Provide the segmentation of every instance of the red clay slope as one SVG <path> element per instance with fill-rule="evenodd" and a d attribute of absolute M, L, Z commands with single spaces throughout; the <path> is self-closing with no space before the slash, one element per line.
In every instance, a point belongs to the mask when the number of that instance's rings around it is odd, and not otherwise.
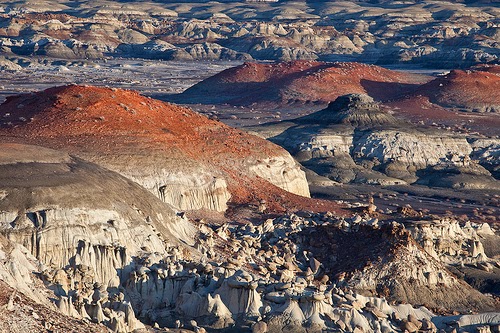
<path fill-rule="evenodd" d="M 326 103 L 334 100 L 339 96 L 351 93 L 365 93 L 377 100 L 385 100 L 395 98 L 401 94 L 411 92 L 417 85 L 429 81 L 428 77 L 394 71 L 371 65 L 347 62 L 339 62 L 331 63 L 311 61 L 294 61 L 269 64 L 248 63 L 226 70 L 191 87 L 178 97 L 184 103 L 226 103 L 238 105 L 248 105 L 265 102 L 278 104 L 291 103 L 317 102 Z"/>
<path fill-rule="evenodd" d="M 430 102 L 437 104 L 441 106 L 465 109 L 470 111 L 489 112 L 487 111 L 500 112 L 500 66 L 480 66 L 467 71 L 459 70 L 453 70 L 449 74 L 439 77 L 432 81 L 420 87 L 416 92 L 416 94 L 428 97 Z"/>
<path fill-rule="evenodd" d="M 254 175 L 249 174 L 245 164 L 248 158 L 263 159 L 281 154 L 285 151 L 270 142 L 229 127 L 219 122 L 210 120 L 192 110 L 144 97 L 133 91 L 73 85 L 53 88 L 33 94 L 25 94 L 8 98 L 0 107 L 0 141 L 34 144 L 62 150 L 78 156 L 106 156 L 107 161 L 124 157 L 131 168 L 141 168 L 143 162 L 154 156 L 160 156 L 164 160 L 186 169 L 198 164 L 204 165 L 223 175 L 227 182 L 232 196 L 231 201 L 238 204 L 247 203 L 257 203 L 261 200 L 266 200 L 270 208 L 275 210 L 292 209 L 306 209 L 322 211 L 333 210 L 339 207 L 334 203 L 313 200 L 291 194 Z"/>
<path fill-rule="evenodd" d="M 429 125 L 434 123 L 468 132 L 476 132 L 486 135 L 498 135 L 498 128 L 500 128 L 500 66 L 480 65 L 465 71 L 461 70 L 454 70 L 447 74 L 439 77 L 421 86 L 412 94 L 385 104 L 394 111 L 394 115 L 413 121 L 421 121 Z M 480 111 L 478 112 L 462 112 L 464 111 Z"/>

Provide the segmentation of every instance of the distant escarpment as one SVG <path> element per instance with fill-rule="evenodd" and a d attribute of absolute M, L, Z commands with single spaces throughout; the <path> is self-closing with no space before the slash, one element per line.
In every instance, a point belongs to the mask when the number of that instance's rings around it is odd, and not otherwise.
<path fill-rule="evenodd" d="M 43 3 L 7 0 L 1 9 L 0 43 L 2 54 L 18 56 L 44 56 L 69 59 L 101 59 L 107 57 L 127 57 L 183 61 L 204 60 L 277 60 L 281 61 L 300 60 L 345 60 L 381 64 L 407 64 L 438 68 L 466 67 L 481 63 L 499 63 L 499 28 L 497 23 L 499 15 L 494 1 L 410 1 L 394 4 L 389 1 L 310 1 L 296 3 L 272 1 L 226 1 L 210 3 L 195 0 L 188 5 L 184 2 L 131 2 L 109 1 L 105 3 L 79 1 L 77 6 L 69 1 L 50 1 Z"/>

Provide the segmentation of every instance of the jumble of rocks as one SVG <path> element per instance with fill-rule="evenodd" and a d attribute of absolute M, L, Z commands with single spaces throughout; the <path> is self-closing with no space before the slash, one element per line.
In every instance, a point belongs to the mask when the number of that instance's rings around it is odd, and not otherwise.
<path fill-rule="evenodd" d="M 393 265 L 391 273 L 398 278 L 424 279 L 423 283 L 453 288 L 459 283 L 443 266 L 442 262 L 493 265 L 499 264 L 484 254 L 478 234 L 495 234 L 488 226 L 469 223 L 461 227 L 455 220 L 443 220 L 426 223 L 414 223 L 406 227 L 394 221 L 380 221 L 368 215 L 357 215 L 351 218 L 339 218 L 330 213 L 322 214 L 302 213 L 270 218 L 256 224 L 229 223 L 215 226 L 198 221 L 199 236 L 194 246 L 201 256 L 191 254 L 180 247 L 172 247 L 164 254 L 144 252 L 122 271 L 120 285 L 105 289 L 93 276 L 85 274 L 85 265 L 72 266 L 49 273 L 44 271 L 44 278 L 54 287 L 59 298 L 58 305 L 65 313 L 99 322 L 103 322 L 116 331 L 131 331 L 141 325 L 137 318 L 146 323 L 167 327 L 181 326 L 192 329 L 225 329 L 237 325 L 256 332 L 279 331 L 286 329 L 311 332 L 327 329 L 332 330 L 368 332 L 416 331 L 435 332 L 454 323 L 451 318 L 438 317 L 429 309 L 399 302 L 392 297 L 366 296 L 365 288 L 375 270 L 381 276 L 387 265 L 376 262 L 367 263 L 361 272 L 344 271 L 331 276 L 326 274 L 335 271 L 323 254 L 314 255 L 308 239 L 318 227 L 325 232 L 339 232 L 363 237 L 363 232 L 382 233 L 387 239 L 396 233 L 398 240 L 389 246 L 390 251 L 395 252 L 393 260 L 405 260 L 413 264 L 419 262 L 427 271 L 407 271 L 404 266 Z M 445 233 L 450 239 L 450 246 L 430 242 L 431 236 Z M 327 249 L 330 258 L 339 255 L 331 249 Z M 397 258 L 397 252 L 404 252 L 405 258 Z M 435 256 L 440 260 L 439 264 L 433 261 Z M 339 263 L 350 258 L 339 258 Z"/>

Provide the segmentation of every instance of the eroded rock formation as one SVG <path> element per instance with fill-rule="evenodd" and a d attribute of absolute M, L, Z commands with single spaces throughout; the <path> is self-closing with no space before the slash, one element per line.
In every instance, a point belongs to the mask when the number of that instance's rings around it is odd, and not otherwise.
<path fill-rule="evenodd" d="M 57 308 L 60 313 L 83 320 L 105 325 L 115 332 L 131 332 L 149 325 L 164 327 L 183 327 L 200 331 L 206 328 L 224 330 L 234 325 L 251 330 L 312 330 L 333 329 L 384 332 L 419 326 L 435 330 L 453 319 L 439 318 L 429 309 L 395 302 L 424 303 L 431 309 L 442 311 L 473 309 L 482 311 L 496 309 L 494 301 L 450 274 L 445 265 L 468 265 L 481 271 L 499 266 L 497 260 L 486 255 L 491 243 L 483 243 L 482 237 L 492 237 L 493 244 L 499 240 L 495 231 L 486 225 L 467 224 L 459 225 L 456 220 L 445 219 L 429 223 L 416 221 L 406 227 L 392 220 L 379 221 L 368 214 L 376 214 L 376 208 L 367 210 L 367 214 L 344 219 L 332 213 L 300 213 L 265 219 L 252 223 L 206 223 L 200 220 L 195 223 L 175 214 L 169 206 L 135 183 L 114 172 L 58 151 L 45 148 L 15 144 L 2 144 L 1 169 L 2 180 L 0 208 L 2 213 L 0 276 L 2 280 L 47 307 Z M 489 318 L 476 320 L 479 325 L 492 324 Z M 51 291 L 56 299 L 54 306 L 46 299 Z M 467 319 L 466 325 L 475 325 L 473 320 Z M 49 290 L 39 287 L 43 282 Z"/>
<path fill-rule="evenodd" d="M 70 59 L 117 57 L 138 57 L 171 60 L 246 60 L 250 59 L 269 60 L 327 60 L 339 58 L 383 64 L 415 64 L 438 68 L 468 66 L 479 63 L 498 63 L 499 15 L 494 2 L 471 2 L 441 1 L 434 3 L 411 1 L 394 5 L 387 1 L 325 2 L 233 1 L 208 4 L 196 0 L 187 5 L 182 2 L 123 2 L 115 1 L 99 2 L 79 1 L 74 4 L 67 1 L 50 1 L 42 3 L 7 0 L 0 9 L 0 44 L 4 54 L 17 56 L 38 55 Z"/>
<path fill-rule="evenodd" d="M 478 189 L 499 189 L 495 171 L 498 163 L 494 161 L 496 149 L 495 139 L 488 141 L 477 139 L 477 143 L 466 135 L 459 133 L 445 133 L 429 127 L 414 125 L 396 118 L 389 109 L 385 108 L 366 95 L 350 94 L 338 98 L 325 109 L 306 116 L 279 123 L 253 127 L 251 129 L 258 132 L 286 148 L 305 166 L 320 174 L 340 183 L 359 183 L 385 185 L 412 184 L 412 183 L 449 188 Z"/>
<path fill-rule="evenodd" d="M 410 325 L 436 330 L 452 319 L 440 318 L 424 307 L 414 308 L 408 304 L 397 304 L 393 301 L 427 304 L 437 310 L 470 308 L 495 310 L 495 303 L 449 273 L 445 266 L 411 238 L 410 233 L 425 232 L 425 224 L 414 224 L 409 233 L 403 225 L 393 222 L 374 222 L 373 218 L 357 216 L 349 219 L 340 219 L 330 214 L 310 214 L 303 217 L 292 215 L 264 221 L 256 225 L 200 225 L 200 241 L 196 247 L 206 256 L 200 263 L 173 249 L 164 256 L 142 256 L 134 261 L 130 275 L 121 280 L 124 291 L 141 320 L 171 327 L 181 318 L 185 326 L 200 326 L 222 329 L 235 325 L 261 327 L 276 330 L 305 328 L 319 330 L 329 327 L 349 331 L 361 328 L 367 332 L 399 331 Z M 455 221 L 444 220 L 439 222 L 445 227 L 464 234 L 473 229 L 491 233 L 487 227 L 475 225 L 458 226 Z M 460 253 L 464 260 L 478 260 L 477 254 L 473 251 Z M 218 253 L 234 253 L 230 258 Z"/>
<path fill-rule="evenodd" d="M 20 96 L 6 102 L 2 107 L 4 141 L 21 142 L 36 144 L 42 141 L 45 146 L 64 150 L 118 172 L 135 181 L 174 207 L 184 210 L 204 208 L 219 211 L 225 211 L 229 200 L 238 201 L 238 188 L 244 188 L 247 194 L 258 198 L 260 194 L 254 189 L 248 188 L 244 182 L 254 182 L 253 178 L 261 178 L 273 186 L 303 196 L 310 196 L 304 173 L 286 151 L 268 142 L 204 117 L 190 110 L 141 96 L 135 92 L 92 87 L 68 86 L 49 90 L 39 94 Z"/>

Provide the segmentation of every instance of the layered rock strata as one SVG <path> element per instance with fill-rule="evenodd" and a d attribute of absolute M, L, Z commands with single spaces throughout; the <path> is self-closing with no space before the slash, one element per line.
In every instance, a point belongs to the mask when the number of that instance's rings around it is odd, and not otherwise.
<path fill-rule="evenodd" d="M 368 96 L 360 94 L 352 94 L 339 97 L 325 109 L 300 118 L 276 124 L 272 123 L 250 128 L 290 151 L 303 165 L 319 174 L 341 183 L 359 183 L 385 185 L 417 184 L 449 188 L 466 189 L 498 189 L 496 155 L 496 140 L 474 139 L 460 133 L 444 133 L 429 127 L 414 125 L 395 118 L 393 114 Z"/>
<path fill-rule="evenodd" d="M 208 224 L 199 219 L 196 231 L 187 220 L 176 215 L 170 207 L 141 187 L 118 174 L 64 153 L 45 148 L 3 143 L 1 158 L 2 182 L 0 207 L 2 214 L 0 276 L 4 281 L 45 306 L 54 307 L 48 300 L 52 292 L 58 310 L 63 314 L 105 325 L 116 332 L 130 332 L 143 328 L 145 324 L 192 329 L 227 329 L 231 327 L 310 330 L 337 329 L 348 331 L 358 329 L 377 332 L 404 330 L 411 323 L 434 330 L 451 322 L 452 318 L 438 317 L 426 307 L 414 308 L 409 304 L 396 305 L 394 301 L 424 303 L 431 309 L 462 310 L 493 310 L 496 306 L 492 299 L 480 293 L 449 273 L 444 264 L 473 265 L 480 270 L 485 265 L 498 266 L 497 259 L 486 255 L 491 243 L 483 243 L 482 237 L 498 237 L 494 229 L 474 224 L 459 225 L 453 220 L 439 220 L 432 224 L 416 223 L 406 226 L 392 221 L 380 221 L 367 215 L 341 218 L 334 214 L 302 213 L 261 220 L 253 224 L 232 223 Z M 491 317 L 480 319 L 463 318 L 464 325 L 491 325 Z M 437 240 L 439 234 L 449 241 L 449 246 Z M 51 292 L 40 287 L 42 281 Z"/>

